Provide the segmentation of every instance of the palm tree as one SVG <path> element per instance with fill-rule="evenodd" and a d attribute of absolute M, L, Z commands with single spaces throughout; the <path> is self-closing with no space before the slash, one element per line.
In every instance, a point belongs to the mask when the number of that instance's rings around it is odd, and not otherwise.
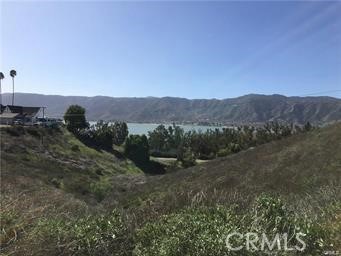
<path fill-rule="evenodd" d="M 2 104 L 2 88 L 1 81 L 4 79 L 4 75 L 1 71 L 0 73 L 0 104 Z"/>
<path fill-rule="evenodd" d="M 12 101 L 12 107 L 14 104 L 14 78 L 17 74 L 18 73 L 14 70 L 12 70 L 10 71 L 10 75 L 12 78 L 13 86 Z"/>

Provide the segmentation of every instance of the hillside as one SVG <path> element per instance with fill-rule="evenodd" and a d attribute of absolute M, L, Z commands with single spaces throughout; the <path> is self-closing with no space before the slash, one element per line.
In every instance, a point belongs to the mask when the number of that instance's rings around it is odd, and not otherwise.
<path fill-rule="evenodd" d="M 56 130 L 29 128 L 1 128 L 1 216 L 0 251 L 4 255 L 137 255 L 141 256 L 152 255 L 199 256 L 214 255 L 264 255 L 244 252 L 240 254 L 226 253 L 225 243 L 220 240 L 230 228 L 248 232 L 249 228 L 290 231 L 290 227 L 297 227 L 309 235 L 309 250 L 304 254 L 277 254 L 282 255 L 322 255 L 325 250 L 339 250 L 341 197 L 341 122 L 326 127 L 295 135 L 190 168 L 159 176 L 146 176 L 132 163 L 124 158 L 119 158 L 110 153 L 86 147 L 65 130 Z"/>
<path fill-rule="evenodd" d="M 143 172 L 130 161 L 124 158 L 118 158 L 114 154 L 104 151 L 99 151 L 88 147 L 83 144 L 64 128 L 58 129 L 33 128 L 13 127 L 1 128 L 0 132 L 1 142 L 1 177 L 3 183 L 15 183 L 15 180 L 21 180 L 30 179 L 37 183 L 41 182 L 46 185 L 57 188 L 81 198 L 91 201 L 103 196 L 104 190 L 108 188 L 110 179 L 114 176 L 121 175 L 135 175 Z"/>
<path fill-rule="evenodd" d="M 79 104 L 86 108 L 88 120 L 122 120 L 130 122 L 210 122 L 233 123 L 261 123 L 273 120 L 281 120 L 298 123 L 304 123 L 308 121 L 315 123 L 334 122 L 332 121 L 341 120 L 341 100 L 336 98 L 326 97 L 287 97 L 280 95 L 260 95 L 252 94 L 241 97 L 221 100 L 213 99 L 198 99 L 192 100 L 181 98 L 166 97 L 162 98 L 151 97 L 143 98 L 116 98 L 100 96 L 92 97 L 68 96 L 47 95 L 20 93 L 15 93 L 16 104 L 30 106 L 34 105 L 46 106 L 48 115 L 56 117 L 62 117 L 68 106 L 72 104 Z M 10 104 L 11 94 L 3 94 L 5 104 Z"/>
<path fill-rule="evenodd" d="M 314 207 L 305 204 L 313 200 L 325 201 L 341 200 L 341 122 L 328 127 L 319 129 L 303 134 L 298 134 L 282 140 L 269 143 L 223 158 L 213 160 L 185 170 L 156 177 L 150 177 L 148 181 L 126 199 L 125 203 L 131 204 L 135 197 L 146 199 L 159 210 L 182 208 L 186 205 L 190 205 L 196 200 L 204 204 L 227 204 L 236 203 L 242 205 L 247 205 L 258 195 L 264 192 L 294 199 L 290 202 L 298 202 L 308 207 Z"/>

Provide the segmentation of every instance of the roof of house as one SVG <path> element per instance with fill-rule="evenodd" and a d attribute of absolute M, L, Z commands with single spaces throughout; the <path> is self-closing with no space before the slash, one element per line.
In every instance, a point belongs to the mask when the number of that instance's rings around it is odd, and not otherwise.
<path fill-rule="evenodd" d="M 40 108 L 41 107 L 29 107 L 19 106 L 9 105 L 7 106 L 12 113 L 16 113 L 30 117 L 32 117 L 36 115 L 39 112 Z"/>

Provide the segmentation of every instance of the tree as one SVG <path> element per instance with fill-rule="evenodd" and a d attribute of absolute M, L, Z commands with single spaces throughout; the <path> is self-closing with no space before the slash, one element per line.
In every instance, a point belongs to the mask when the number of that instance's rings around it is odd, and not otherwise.
<path fill-rule="evenodd" d="M 118 145 L 122 145 L 125 140 L 127 137 L 129 133 L 127 124 L 124 122 L 115 122 L 113 125 L 113 144 Z"/>
<path fill-rule="evenodd" d="M 165 151 L 169 150 L 168 143 L 169 137 L 169 133 L 165 126 L 161 124 L 162 125 L 157 126 L 153 131 L 148 132 L 149 134 L 149 143 L 152 150 L 158 152 L 167 152 Z"/>
<path fill-rule="evenodd" d="M 108 150 L 112 149 L 113 143 L 113 138 L 114 136 L 112 126 L 107 122 L 99 121 L 95 125 L 91 127 L 92 138 L 97 147 L 99 147 Z"/>
<path fill-rule="evenodd" d="M 17 72 L 15 70 L 11 70 L 10 73 L 11 78 L 12 76 L 12 88 L 13 90 L 12 95 L 12 107 L 14 104 L 14 78 L 17 74 Z"/>
<path fill-rule="evenodd" d="M 304 125 L 304 129 L 303 127 L 304 131 L 306 131 L 307 132 L 313 129 L 313 127 L 310 122 L 308 122 Z"/>
<path fill-rule="evenodd" d="M 131 135 L 126 139 L 125 146 L 125 152 L 126 156 L 138 164 L 144 164 L 149 162 L 149 146 L 147 137 L 144 135 Z"/>
<path fill-rule="evenodd" d="M 68 130 L 69 130 L 74 133 L 78 133 L 79 131 L 88 127 L 89 126 L 86 120 L 85 113 L 85 109 L 82 107 L 78 105 L 71 105 L 67 110 L 64 115 L 64 119 Z"/>
<path fill-rule="evenodd" d="M 195 155 L 191 149 L 189 148 L 183 148 L 178 151 L 178 155 L 177 160 L 181 162 L 183 167 L 186 168 L 196 165 L 196 159 Z"/>
<path fill-rule="evenodd" d="M 2 88 L 1 81 L 5 78 L 3 73 L 1 71 L 0 73 L 0 104 L 2 104 Z"/>

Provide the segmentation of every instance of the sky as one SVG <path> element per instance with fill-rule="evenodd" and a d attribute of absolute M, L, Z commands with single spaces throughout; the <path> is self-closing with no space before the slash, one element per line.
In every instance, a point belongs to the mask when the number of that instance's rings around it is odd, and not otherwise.
<path fill-rule="evenodd" d="M 17 72 L 15 80 L 16 91 L 21 92 L 61 95 L 79 95 L 88 96 L 103 95 L 117 97 L 173 96 L 191 98 L 230 98 L 252 93 L 267 94 L 281 94 L 290 96 L 325 95 L 341 98 L 341 1 L 274 1 L 105 1 L 101 2 L 87 1 L 15 1 L 0 1 L 0 70 L 6 76 L 2 83 L 2 90 L 10 93 L 12 86 L 9 71 L 14 68 Z"/>

